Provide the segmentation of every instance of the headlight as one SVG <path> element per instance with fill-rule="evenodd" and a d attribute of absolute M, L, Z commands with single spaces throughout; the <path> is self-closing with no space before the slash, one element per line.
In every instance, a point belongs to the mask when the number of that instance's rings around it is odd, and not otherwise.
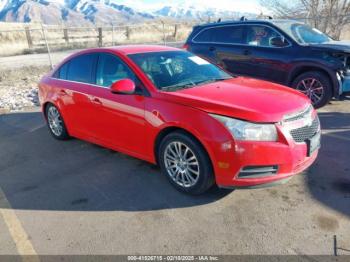
<path fill-rule="evenodd" d="M 277 141 L 277 131 L 275 125 L 271 124 L 257 124 L 253 123 L 232 118 L 222 116 L 213 114 L 209 114 L 213 117 L 223 123 L 226 127 L 231 133 L 235 139 L 239 140 L 258 141 Z"/>

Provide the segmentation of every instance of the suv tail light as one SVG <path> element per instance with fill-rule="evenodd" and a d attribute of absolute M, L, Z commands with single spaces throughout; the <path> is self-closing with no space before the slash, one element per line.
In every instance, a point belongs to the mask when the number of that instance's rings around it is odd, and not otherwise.
<path fill-rule="evenodd" d="M 189 49 L 189 45 L 188 44 L 184 44 L 182 48 L 183 49 L 188 50 Z"/>

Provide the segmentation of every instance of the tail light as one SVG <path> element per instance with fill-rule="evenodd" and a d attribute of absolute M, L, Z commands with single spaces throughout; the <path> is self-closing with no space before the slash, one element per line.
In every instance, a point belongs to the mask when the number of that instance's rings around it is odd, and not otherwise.
<path fill-rule="evenodd" d="M 188 44 L 184 44 L 182 48 L 183 49 L 188 50 L 189 49 L 189 45 Z"/>

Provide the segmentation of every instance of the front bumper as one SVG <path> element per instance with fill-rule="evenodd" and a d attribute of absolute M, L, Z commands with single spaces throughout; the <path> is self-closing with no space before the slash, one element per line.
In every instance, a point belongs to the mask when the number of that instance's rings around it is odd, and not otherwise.
<path fill-rule="evenodd" d="M 350 76 L 348 75 L 344 75 L 340 76 L 338 73 L 337 76 L 339 87 L 339 95 L 346 94 L 348 94 L 350 91 Z"/>
<path fill-rule="evenodd" d="M 307 147 L 306 143 L 296 143 L 286 144 L 279 142 L 243 142 L 241 141 L 235 144 L 235 153 L 230 162 L 229 167 L 225 170 L 222 169 L 216 176 L 216 181 L 219 187 L 231 188 L 248 187 L 260 187 L 264 185 L 272 185 L 278 182 L 282 182 L 292 176 L 302 172 L 310 166 L 315 160 L 318 154 L 318 150 L 312 153 L 310 157 L 307 157 Z M 257 167 L 262 166 L 278 166 L 277 173 L 264 176 L 252 177 L 240 177 L 239 175 L 241 170 L 248 166 L 253 166 Z"/>

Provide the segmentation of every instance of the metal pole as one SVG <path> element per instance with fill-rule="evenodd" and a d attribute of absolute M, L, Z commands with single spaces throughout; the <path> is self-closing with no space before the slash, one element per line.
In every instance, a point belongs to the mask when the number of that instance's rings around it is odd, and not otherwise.
<path fill-rule="evenodd" d="M 41 26 L 45 42 L 48 54 L 50 66 L 52 70 L 53 69 L 53 65 L 51 57 L 51 54 L 48 42 L 46 36 L 46 34 L 45 29 L 43 24 L 41 22 Z"/>

